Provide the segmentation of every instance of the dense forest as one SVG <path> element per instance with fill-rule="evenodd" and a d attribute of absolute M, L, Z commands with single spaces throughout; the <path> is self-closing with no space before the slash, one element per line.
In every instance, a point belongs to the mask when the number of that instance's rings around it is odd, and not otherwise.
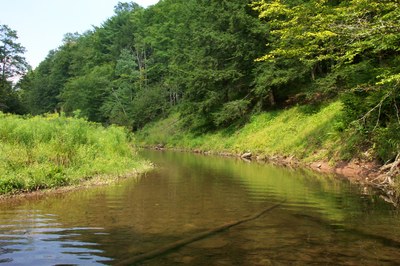
<path fill-rule="evenodd" d="M 134 3 L 119 3 L 115 8 L 115 15 L 101 25 L 81 34 L 66 34 L 62 45 L 49 53 L 46 59 L 35 69 L 28 71 L 15 87 L 11 86 L 3 67 L 0 110 L 18 113 L 43 114 L 56 111 L 106 124 L 117 124 L 136 130 L 155 120 L 179 113 L 184 127 L 199 134 L 229 127 L 241 127 L 252 114 L 299 105 L 317 106 L 330 101 L 340 101 L 343 105 L 343 117 L 336 127 L 346 138 L 346 143 L 354 154 L 368 151 L 383 163 L 395 159 L 400 148 L 400 8 L 397 0 L 262 0 L 258 1 L 236 0 L 162 0 L 157 4 L 145 9 Z M 20 70 L 25 70 L 22 60 Z"/>

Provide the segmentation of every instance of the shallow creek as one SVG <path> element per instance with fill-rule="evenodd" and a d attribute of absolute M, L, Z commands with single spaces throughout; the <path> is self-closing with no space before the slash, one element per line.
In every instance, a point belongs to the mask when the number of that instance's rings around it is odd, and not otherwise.
<path fill-rule="evenodd" d="M 76 265 L 117 264 L 130 258 L 232 221 L 243 219 L 279 202 L 283 202 L 280 206 L 251 221 L 244 223 L 149 260 L 142 262 L 141 265 L 398 265 L 400 261 L 400 216 L 398 211 L 378 197 L 345 180 L 304 170 L 294 170 L 265 164 L 247 163 L 237 159 L 173 152 L 143 151 L 141 155 L 155 163 L 157 169 L 140 177 L 127 179 L 111 185 L 33 199 L 0 203 L 0 264 L 9 265 Z"/>

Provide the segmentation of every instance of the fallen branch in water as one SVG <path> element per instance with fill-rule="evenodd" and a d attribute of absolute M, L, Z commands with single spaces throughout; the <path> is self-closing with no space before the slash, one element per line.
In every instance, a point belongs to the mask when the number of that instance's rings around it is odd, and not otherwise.
<path fill-rule="evenodd" d="M 247 222 L 254 220 L 265 214 L 267 212 L 272 210 L 281 205 L 284 201 L 269 207 L 258 213 L 254 215 L 244 219 L 227 223 L 209 230 L 202 232 L 196 234 L 192 236 L 172 243 L 164 246 L 152 251 L 127 259 L 115 265 L 132 265 L 157 257 L 157 256 L 165 254 L 194 242 L 203 239 L 212 235 L 226 230 L 234 226 Z"/>
<path fill-rule="evenodd" d="M 375 178 L 369 181 L 369 183 L 380 190 L 385 194 L 380 197 L 387 202 L 392 204 L 397 208 L 400 204 L 400 194 L 397 187 L 398 180 L 397 179 L 400 175 L 400 151 L 392 163 L 387 163 L 380 168 L 380 174 Z"/>
<path fill-rule="evenodd" d="M 371 181 L 372 182 L 376 182 L 376 181 L 380 182 L 379 185 L 389 187 L 393 187 L 394 185 L 394 178 L 399 175 L 400 175 L 400 151 L 393 162 L 384 165 L 380 168 L 381 174 Z"/>

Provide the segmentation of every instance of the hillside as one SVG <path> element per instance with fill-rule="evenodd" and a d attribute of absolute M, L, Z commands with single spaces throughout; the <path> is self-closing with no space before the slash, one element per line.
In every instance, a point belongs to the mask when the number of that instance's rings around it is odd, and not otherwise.
<path fill-rule="evenodd" d="M 333 162 L 349 156 L 340 144 L 342 135 L 337 129 L 340 125 L 340 118 L 342 114 L 342 103 L 334 102 L 320 107 L 300 106 L 288 109 L 262 113 L 252 116 L 249 122 L 242 126 L 232 127 L 203 134 L 197 134 L 184 129 L 181 124 L 178 115 L 173 115 L 163 120 L 148 125 L 135 134 L 141 146 L 160 146 L 168 148 L 181 148 L 191 150 L 197 150 L 205 152 L 242 154 L 246 152 L 250 152 L 255 155 L 271 157 L 278 156 L 294 157 L 306 161 L 324 160 L 329 157 Z"/>

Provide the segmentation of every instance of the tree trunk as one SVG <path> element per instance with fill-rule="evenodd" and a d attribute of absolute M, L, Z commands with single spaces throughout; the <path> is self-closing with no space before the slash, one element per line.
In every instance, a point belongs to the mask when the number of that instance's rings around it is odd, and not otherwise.
<path fill-rule="evenodd" d="M 276 104 L 275 97 L 273 91 L 273 89 L 270 89 L 269 92 L 268 98 L 271 106 L 275 106 Z"/>

